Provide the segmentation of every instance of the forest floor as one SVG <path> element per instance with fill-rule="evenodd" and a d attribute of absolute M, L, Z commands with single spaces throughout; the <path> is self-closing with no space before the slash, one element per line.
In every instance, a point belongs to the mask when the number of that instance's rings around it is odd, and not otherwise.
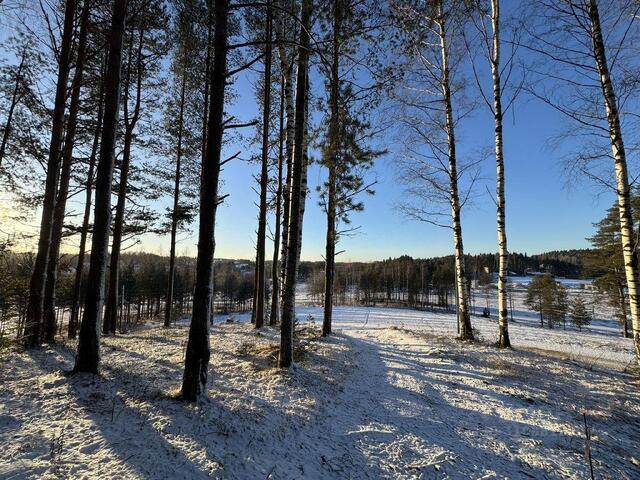
<path fill-rule="evenodd" d="M 301 308 L 295 367 L 285 373 L 275 368 L 279 341 L 276 329 L 254 330 L 241 318 L 216 324 L 212 329 L 209 396 L 194 406 L 172 398 L 180 382 L 187 330 L 183 324 L 167 330 L 150 323 L 126 335 L 102 339 L 102 375 L 63 376 L 73 363 L 74 345 L 63 344 L 0 357 L 0 479 L 45 478 L 247 478 L 302 479 L 337 478 L 591 478 L 585 455 L 584 413 L 592 433 L 591 448 L 595 478 L 640 479 L 640 379 L 623 368 L 629 342 L 621 338 L 591 333 L 581 335 L 579 356 L 562 341 L 562 331 L 537 330 L 540 346 L 516 343 L 515 350 L 500 351 L 487 342 L 463 343 L 454 340 L 455 316 L 422 313 L 429 327 L 412 318 L 409 310 L 336 308 L 335 335 L 321 339 L 311 317 L 319 310 Z M 616 357 L 602 359 L 602 342 L 619 346 L 620 368 L 613 368 Z M 526 325 L 512 328 L 512 339 L 527 337 Z M 478 321 L 480 334 L 489 327 Z"/>

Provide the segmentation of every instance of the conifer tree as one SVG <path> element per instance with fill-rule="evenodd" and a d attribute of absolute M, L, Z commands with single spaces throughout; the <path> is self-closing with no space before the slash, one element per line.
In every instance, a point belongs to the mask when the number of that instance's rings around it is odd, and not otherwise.
<path fill-rule="evenodd" d="M 103 124 L 101 137 L 99 162 L 97 168 L 93 233 L 89 272 L 87 280 L 87 289 L 82 320 L 80 327 L 78 349 L 74 368 L 74 372 L 83 372 L 98 373 L 100 361 L 100 321 L 102 310 L 107 262 L 109 231 L 111 220 L 111 194 L 113 170 L 115 161 L 115 147 L 119 116 L 122 51 L 126 17 L 126 0 L 114 0 L 108 46 L 109 50 L 104 82 L 105 95 Z"/>

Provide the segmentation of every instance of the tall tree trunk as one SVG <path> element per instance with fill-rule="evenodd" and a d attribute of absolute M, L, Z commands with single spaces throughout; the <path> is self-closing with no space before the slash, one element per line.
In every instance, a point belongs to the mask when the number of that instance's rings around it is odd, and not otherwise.
<path fill-rule="evenodd" d="M 266 5 L 267 12 L 266 17 L 266 36 L 264 86 L 263 109 L 263 120 L 260 185 L 260 200 L 257 245 L 258 261 L 256 265 L 257 282 L 254 297 L 256 303 L 255 328 L 262 328 L 264 321 L 266 290 L 266 234 L 268 179 L 269 127 L 271 104 L 271 77 L 272 47 L 271 40 L 272 16 L 270 0 L 267 0 Z"/>
<path fill-rule="evenodd" d="M 21 92 L 20 84 L 22 81 L 22 72 L 26 59 L 26 48 L 22 54 L 16 75 L 15 82 L 8 110 L 2 137 L 0 144 L 0 167 L 6 152 L 6 148 L 12 127 L 12 122 L 14 111 L 20 100 L 20 90 Z"/>
<path fill-rule="evenodd" d="M 301 194 L 298 219 L 299 223 L 297 253 L 296 266 L 297 264 L 296 273 L 297 274 L 300 263 L 302 244 L 302 240 L 304 221 L 304 216 L 306 209 L 306 199 L 308 192 L 308 169 L 309 165 L 308 146 L 308 140 L 309 136 L 308 127 L 309 103 L 309 93 L 307 89 L 305 100 L 304 136 L 303 139 L 303 160 L 300 196 Z M 309 78 L 307 78 L 307 85 L 309 85 Z"/>
<path fill-rule="evenodd" d="M 274 245 L 272 264 L 272 292 L 270 316 L 269 323 L 272 326 L 277 324 L 279 313 L 279 294 L 280 290 L 279 273 L 279 256 L 282 214 L 283 190 L 284 149 L 284 107 L 285 103 L 284 86 L 284 81 L 281 88 L 279 118 L 279 133 L 278 154 L 277 177 L 276 203 L 275 222 Z"/>
<path fill-rule="evenodd" d="M 110 202 L 115 154 L 115 146 L 118 127 L 121 71 L 122 48 L 126 17 L 126 0 L 114 0 L 113 6 L 112 23 L 109 36 L 109 50 L 104 84 L 105 92 L 105 107 L 99 160 L 96 179 L 96 195 L 92 244 L 85 302 L 79 337 L 79 342 L 74 371 L 98 373 L 100 360 L 99 342 L 100 336 L 100 320 L 103 302 L 108 249 L 111 212 Z"/>
<path fill-rule="evenodd" d="M 215 13 L 213 69 L 211 76 L 211 92 L 206 157 L 202 167 L 198 253 L 196 267 L 196 281 L 193 302 L 193 311 L 185 358 L 185 366 L 181 391 L 182 398 L 189 401 L 196 401 L 199 396 L 205 393 L 206 389 L 210 349 L 208 323 L 211 316 L 211 305 L 213 286 L 213 265 L 215 246 L 215 216 L 218 203 L 218 190 L 223 132 L 223 121 L 226 79 L 227 51 L 228 0 L 215 0 Z"/>
<path fill-rule="evenodd" d="M 293 357 L 293 337 L 296 279 L 300 223 L 299 219 L 302 194 L 302 181 L 304 157 L 305 127 L 308 82 L 309 38 L 310 19 L 313 7 L 312 0 L 302 0 L 300 37 L 298 52 L 298 65 L 295 108 L 295 130 L 292 162 L 291 189 L 289 204 L 288 241 L 287 249 L 285 282 L 283 290 L 283 304 L 281 324 L 281 340 L 279 358 L 279 367 L 287 368 L 291 365 Z"/>
<path fill-rule="evenodd" d="M 332 326 L 332 314 L 334 287 L 335 265 L 335 250 L 337 237 L 336 230 L 336 192 L 339 132 L 339 53 L 342 22 L 342 0 L 334 0 L 334 6 L 333 45 L 329 107 L 330 105 L 329 150 L 327 154 L 328 177 L 327 186 L 327 201 L 326 210 L 327 222 L 325 264 L 324 313 L 322 332 L 323 336 L 330 334 Z"/>
<path fill-rule="evenodd" d="M 60 165 L 60 155 L 64 126 L 64 116 L 67 85 L 70 68 L 70 62 L 75 13 L 77 5 L 77 0 L 66 0 L 64 22 L 58 67 L 58 71 L 54 109 L 52 119 L 52 130 L 49 148 L 42 215 L 39 236 L 38 249 L 30 282 L 29 295 L 25 324 L 24 342 L 26 346 L 35 346 L 41 343 L 42 333 L 44 299 L 46 279 L 51 247 L 51 239 Z"/>
<path fill-rule="evenodd" d="M 627 163 L 616 97 L 609 70 L 601 27 L 598 8 L 596 0 L 589 0 L 588 9 L 591 22 L 593 50 L 600 78 L 607 116 L 611 144 L 614 160 L 617 189 L 617 196 L 620 221 L 620 229 L 631 316 L 636 357 L 637 361 L 640 365 L 640 305 L 638 296 L 640 287 L 639 282 L 637 247 L 634 232 Z"/>
<path fill-rule="evenodd" d="M 491 0 L 492 11 L 491 16 L 493 35 L 493 48 L 491 62 L 494 98 L 495 145 L 496 167 L 497 174 L 496 181 L 497 228 L 499 260 L 498 277 L 498 309 L 499 331 L 497 345 L 501 348 L 511 347 L 508 328 L 507 286 L 508 252 L 505 219 L 505 179 L 503 145 L 503 130 L 502 121 L 503 115 L 501 99 L 500 50 L 500 0 Z"/>
<path fill-rule="evenodd" d="M 128 111 L 128 92 L 126 96 L 123 107 L 125 128 L 123 153 L 118 190 L 118 197 L 113 227 L 113 233 L 109 271 L 108 294 L 103 323 L 103 334 L 115 334 L 118 316 L 119 293 L 119 272 L 126 201 L 126 197 L 128 189 L 128 178 L 130 167 L 133 133 L 140 115 L 142 86 L 142 60 L 144 36 L 144 29 L 140 28 L 136 65 L 136 95 L 134 109 L 130 118 Z M 130 64 L 129 66 L 127 87 L 127 93 L 130 86 Z"/>
<path fill-rule="evenodd" d="M 213 13 L 212 0 L 207 0 L 207 13 L 208 17 L 207 24 L 207 42 L 205 66 L 205 80 L 203 100 L 203 112 L 202 135 L 201 162 L 205 163 L 208 134 L 208 115 L 210 91 L 211 69 L 211 45 L 212 41 Z"/>
<path fill-rule="evenodd" d="M 71 97 L 62 157 L 62 165 L 56 203 L 54 210 L 54 218 L 51 237 L 50 257 L 47 272 L 47 278 L 45 288 L 44 307 L 45 341 L 53 341 L 56 333 L 55 299 L 59 260 L 59 254 L 62 238 L 67 199 L 73 162 L 73 152 L 77 123 L 77 119 L 86 53 L 87 34 L 91 4 L 90 0 L 85 0 L 82 9 L 74 78 L 72 84 Z"/>
<path fill-rule="evenodd" d="M 460 335 L 461 340 L 473 340 L 473 335 L 468 306 L 467 284 L 464 254 L 458 185 L 458 178 L 454 119 L 452 106 L 449 73 L 449 63 L 447 37 L 445 22 L 442 12 L 442 4 L 438 3 L 439 13 L 438 25 L 441 44 L 443 74 L 442 79 L 442 90 L 445 106 L 446 128 L 448 140 L 449 177 L 450 185 L 450 196 L 454 245 L 455 267 L 455 273 L 457 290 L 458 316 Z"/>
<path fill-rule="evenodd" d="M 102 128 L 104 95 L 104 81 L 100 80 L 100 85 L 98 109 L 96 124 L 91 153 L 89 159 L 89 165 L 86 188 L 85 203 L 77 263 L 75 273 L 72 302 L 70 312 L 70 318 L 68 328 L 68 338 L 76 338 L 79 312 L 79 306 L 81 286 L 85 255 L 87 235 L 88 235 L 92 200 L 94 176 L 95 165 L 100 138 L 100 133 Z"/>
<path fill-rule="evenodd" d="M 281 268 L 280 283 L 282 288 L 284 288 L 286 273 L 286 260 L 288 245 L 288 231 L 290 199 L 292 170 L 293 148 L 295 132 L 295 114 L 293 85 L 293 58 L 289 60 L 284 47 L 284 33 L 278 30 L 278 47 L 284 90 L 286 118 L 286 176 L 283 193 L 282 235 L 281 250 Z"/>
<path fill-rule="evenodd" d="M 183 65 L 178 124 L 178 132 L 176 164 L 174 183 L 174 190 L 173 207 L 171 221 L 171 229 L 170 252 L 167 295 L 165 309 L 164 327 L 170 327 L 172 318 L 173 295 L 175 276 L 176 238 L 177 233 L 181 170 L 182 148 L 185 98 L 186 82 L 186 69 Z"/>

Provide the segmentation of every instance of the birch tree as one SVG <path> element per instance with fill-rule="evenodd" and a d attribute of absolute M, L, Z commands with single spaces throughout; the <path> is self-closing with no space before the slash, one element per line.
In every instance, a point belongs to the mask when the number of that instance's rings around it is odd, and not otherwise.
<path fill-rule="evenodd" d="M 510 341 L 508 327 L 508 298 L 507 283 L 509 255 L 508 251 L 506 227 L 505 168 L 503 132 L 503 120 L 505 113 L 509 111 L 522 88 L 523 77 L 519 70 L 515 68 L 515 57 L 519 40 L 516 30 L 509 26 L 508 33 L 506 62 L 502 54 L 503 41 L 501 37 L 504 25 L 504 21 L 501 15 L 501 0 L 491 0 L 477 2 L 475 11 L 471 18 L 477 34 L 466 40 L 467 47 L 471 55 L 472 68 L 480 95 L 494 119 L 494 146 L 496 170 L 496 193 L 495 200 L 497 215 L 498 261 L 498 348 L 510 348 Z M 487 82 L 483 81 L 475 63 L 475 55 L 479 49 L 490 67 L 492 96 L 485 93 L 485 86 Z"/>
<path fill-rule="evenodd" d="M 280 368 L 288 368 L 293 360 L 293 338 L 296 280 L 298 265 L 299 238 L 301 226 L 300 215 L 302 196 L 302 185 L 305 157 L 305 139 L 307 108 L 308 76 L 311 15 L 313 10 L 313 0 L 302 0 L 300 20 L 300 36 L 298 44 L 297 79 L 296 84 L 294 135 L 291 171 L 291 185 L 289 199 L 288 238 L 286 260 L 286 271 L 282 295 L 283 301 L 281 323 L 281 340 L 278 364 Z"/>
<path fill-rule="evenodd" d="M 640 363 L 640 318 L 638 256 L 631 201 L 630 151 L 636 150 L 635 144 L 629 151 L 628 144 L 634 136 L 625 134 L 637 128 L 635 110 L 638 105 L 638 82 L 632 80 L 637 76 L 638 60 L 633 45 L 639 38 L 638 16 L 640 6 L 637 2 L 626 0 L 608 2 L 604 12 L 599 8 L 602 3 L 595 0 L 564 0 L 557 2 L 537 0 L 527 12 L 528 22 L 523 24 L 529 36 L 526 47 L 541 60 L 529 68 L 537 75 L 529 90 L 534 96 L 555 108 L 569 120 L 569 127 L 564 136 L 576 135 L 583 139 L 569 161 L 570 173 L 579 173 L 616 194 L 620 223 L 620 233 L 636 357 Z"/>
<path fill-rule="evenodd" d="M 289 0 L 279 0 L 278 21 L 275 22 L 274 29 L 281 75 L 281 81 L 283 85 L 284 104 L 286 120 L 285 127 L 285 154 L 286 174 L 283 187 L 282 198 L 282 212 L 281 261 L 280 284 L 280 289 L 284 288 L 288 247 L 288 229 L 290 210 L 290 198 L 292 175 L 293 150 L 295 131 L 295 105 L 294 90 L 296 86 L 296 80 L 294 76 L 294 69 L 296 57 L 296 49 L 292 46 L 296 41 L 300 25 L 295 19 L 298 14 L 297 3 Z"/>
<path fill-rule="evenodd" d="M 477 177 L 477 165 L 481 159 L 463 163 L 459 159 L 457 153 L 456 129 L 460 122 L 475 106 L 465 95 L 465 85 L 458 70 L 464 58 L 462 34 L 468 15 L 465 2 L 454 0 L 437 0 L 426 5 L 416 2 L 394 4 L 394 11 L 401 33 L 400 50 L 407 60 L 403 65 L 405 86 L 398 95 L 400 110 L 399 120 L 402 126 L 401 140 L 406 146 L 402 163 L 402 179 L 405 183 L 408 200 L 401 205 L 403 212 L 410 218 L 451 229 L 453 238 L 459 338 L 463 340 L 473 340 L 468 298 L 469 289 L 464 258 L 461 211 L 470 198 L 470 193 Z M 442 209 L 443 204 L 449 206 L 450 223 L 446 221 L 447 214 Z M 461 191 L 461 182 L 468 174 L 471 178 Z M 460 111 L 454 112 L 454 101 Z"/>

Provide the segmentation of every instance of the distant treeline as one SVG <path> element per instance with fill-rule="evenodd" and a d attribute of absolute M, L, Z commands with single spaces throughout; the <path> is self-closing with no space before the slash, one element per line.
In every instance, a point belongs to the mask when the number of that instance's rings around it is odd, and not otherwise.
<path fill-rule="evenodd" d="M 357 303 L 373 304 L 383 302 L 418 307 L 436 307 L 450 309 L 455 305 L 454 256 L 419 259 L 402 256 L 374 262 L 342 262 L 336 264 L 334 304 Z M 119 318 L 123 318 L 124 328 L 132 321 L 159 315 L 164 309 L 169 268 L 168 257 L 147 253 L 125 253 L 121 257 Z M 32 253 L 5 252 L 0 257 L 3 275 L 0 279 L 0 335 L 20 333 L 26 312 L 29 280 L 34 258 Z M 254 289 L 254 261 L 248 260 L 215 259 L 214 306 L 216 312 L 231 312 L 251 309 Z M 591 250 L 567 250 L 531 255 L 516 253 L 510 254 L 509 272 L 522 276 L 528 271 L 544 271 L 560 277 L 579 278 L 583 272 L 583 260 Z M 177 257 L 176 262 L 173 303 L 174 317 L 189 313 L 195 278 L 195 258 Z M 78 297 L 74 296 L 75 255 L 62 255 L 60 262 L 60 276 L 57 284 L 56 307 L 62 320 L 72 310 L 74 298 L 84 298 L 86 281 L 83 277 Z M 493 254 L 466 255 L 467 274 L 470 284 L 486 285 L 497 268 L 497 255 Z M 323 296 L 324 262 L 303 261 L 300 265 L 299 278 L 308 285 L 308 292 L 313 300 L 321 303 Z"/>
<path fill-rule="evenodd" d="M 590 253 L 592 249 L 573 249 L 544 252 L 540 254 L 529 255 L 525 253 L 509 253 L 509 272 L 518 275 L 524 275 L 529 271 L 542 271 L 559 277 L 574 278 L 582 278 L 584 274 L 584 260 Z M 398 262 L 403 263 L 409 261 L 422 265 L 431 270 L 436 270 L 448 264 L 453 269 L 454 257 L 450 256 L 416 259 L 406 256 L 371 262 L 340 262 L 336 264 L 343 268 L 363 268 L 379 264 L 383 265 Z M 474 255 L 465 255 L 465 261 L 470 279 L 479 279 L 482 275 L 486 268 L 490 273 L 498 271 L 498 255 L 493 253 L 483 253 Z M 300 275 L 307 278 L 310 273 L 324 267 L 324 262 L 302 262 L 300 266 Z"/>

